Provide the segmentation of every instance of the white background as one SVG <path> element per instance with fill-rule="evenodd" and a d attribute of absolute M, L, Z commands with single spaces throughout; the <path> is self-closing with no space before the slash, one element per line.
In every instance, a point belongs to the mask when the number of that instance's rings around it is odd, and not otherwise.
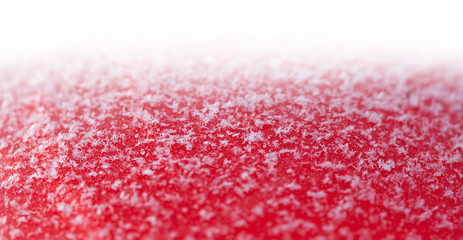
<path fill-rule="evenodd" d="M 336 49 L 364 50 L 379 49 L 386 52 L 400 52 L 412 51 L 426 54 L 430 56 L 441 55 L 463 56 L 463 5 L 455 1 L 339 1 L 335 0 L 321 1 L 158 1 L 124 1 L 86 0 L 82 1 L 54 0 L 34 1 L 12 0 L 0 2 L 0 59 L 7 60 L 29 57 L 47 57 L 59 54 L 80 54 L 159 51 L 169 49 L 175 51 L 229 50 L 233 49 L 267 51 L 303 51 L 313 49 L 332 51 Z"/>

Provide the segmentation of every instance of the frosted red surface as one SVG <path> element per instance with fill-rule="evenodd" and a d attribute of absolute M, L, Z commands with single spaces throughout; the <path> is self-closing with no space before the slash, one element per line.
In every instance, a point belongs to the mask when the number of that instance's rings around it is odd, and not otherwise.
<path fill-rule="evenodd" d="M 197 239 L 209 238 L 230 239 L 299 239 L 312 237 L 377 239 L 382 238 L 457 238 L 463 236 L 463 76 L 440 66 L 415 67 L 401 63 L 380 65 L 350 62 L 324 63 L 293 61 L 226 62 L 222 64 L 192 63 L 157 65 L 145 62 L 100 62 L 92 60 L 41 66 L 28 66 L 3 71 L 0 81 L 0 232 L 3 239 Z"/>

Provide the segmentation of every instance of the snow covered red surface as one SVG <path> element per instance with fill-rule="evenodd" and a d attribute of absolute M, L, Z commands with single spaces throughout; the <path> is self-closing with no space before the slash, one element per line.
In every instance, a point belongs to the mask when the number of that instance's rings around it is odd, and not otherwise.
<path fill-rule="evenodd" d="M 463 72 L 444 64 L 424 65 L 395 61 L 381 63 L 357 60 L 331 61 L 327 59 L 263 57 L 259 59 L 233 58 L 187 58 L 155 62 L 130 60 L 126 61 L 69 59 L 50 63 L 31 63 L 3 69 L 0 74 L 0 239 L 303 239 L 319 237 L 325 239 L 457 239 L 463 237 Z"/>

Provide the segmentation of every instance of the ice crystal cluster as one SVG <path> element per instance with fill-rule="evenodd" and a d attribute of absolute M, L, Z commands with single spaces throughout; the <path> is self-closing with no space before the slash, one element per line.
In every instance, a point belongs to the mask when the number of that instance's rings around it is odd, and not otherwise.
<path fill-rule="evenodd" d="M 270 57 L 259 59 L 233 58 L 228 59 L 184 58 L 177 61 L 115 61 L 107 59 L 70 59 L 48 63 L 32 63 L 2 69 L 0 74 L 0 239 L 305 239 L 310 238 L 381 239 L 457 238 L 463 236 L 463 79 L 462 72 L 442 65 L 415 65 L 402 62 L 335 61 L 299 58 L 291 59 Z"/>

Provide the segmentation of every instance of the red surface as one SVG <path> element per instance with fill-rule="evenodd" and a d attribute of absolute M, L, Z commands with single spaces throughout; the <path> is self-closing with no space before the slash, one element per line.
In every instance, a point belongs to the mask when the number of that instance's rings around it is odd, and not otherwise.
<path fill-rule="evenodd" d="M 456 239 L 463 236 L 463 76 L 441 66 L 415 67 L 399 63 L 379 65 L 347 62 L 325 63 L 279 60 L 217 64 L 179 64 L 155 65 L 146 63 L 78 62 L 5 70 L 1 76 L 0 101 L 0 232 L 3 239 L 199 239 L 208 238 L 231 239 L 298 239 L 318 236 L 331 239 L 358 238 L 366 239 L 393 238 Z"/>

